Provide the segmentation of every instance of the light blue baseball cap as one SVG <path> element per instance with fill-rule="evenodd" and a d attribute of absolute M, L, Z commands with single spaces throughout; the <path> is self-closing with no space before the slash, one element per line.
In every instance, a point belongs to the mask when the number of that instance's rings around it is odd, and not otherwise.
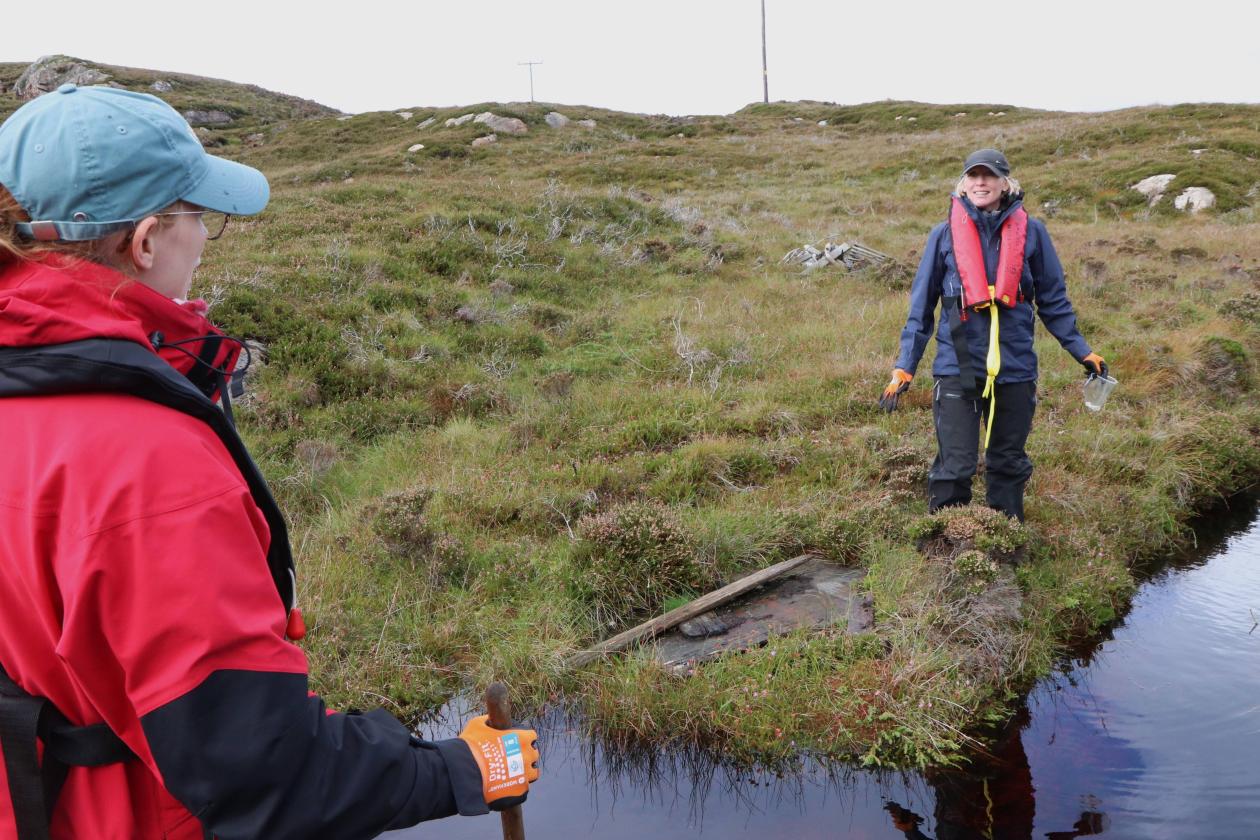
<path fill-rule="evenodd" d="M 38 240 L 86 241 L 133 227 L 138 221 L 181 200 L 206 209 L 236 215 L 258 214 L 269 201 L 269 185 L 264 175 L 256 169 L 207 154 L 184 118 L 164 101 L 153 96 L 104 86 L 81 87 L 67 84 L 22 106 L 0 126 L 0 182 L 32 219 L 30 223 L 17 225 L 19 234 Z"/>

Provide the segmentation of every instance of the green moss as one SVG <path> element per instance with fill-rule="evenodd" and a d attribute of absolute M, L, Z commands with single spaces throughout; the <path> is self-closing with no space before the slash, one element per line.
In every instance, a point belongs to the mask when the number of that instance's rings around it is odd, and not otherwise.
<path fill-rule="evenodd" d="M 1204 374 L 1205 384 L 1213 391 L 1230 393 L 1250 390 L 1252 385 L 1252 365 L 1249 353 L 1242 343 L 1233 339 L 1217 336 L 1210 336 L 1204 340 L 1201 346 L 1201 353 L 1204 360 Z"/>

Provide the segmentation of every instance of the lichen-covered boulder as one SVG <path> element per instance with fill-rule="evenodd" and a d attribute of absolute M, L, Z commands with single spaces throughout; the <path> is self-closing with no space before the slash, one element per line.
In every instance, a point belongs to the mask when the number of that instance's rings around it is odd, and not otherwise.
<path fill-rule="evenodd" d="M 13 92 L 20 100 L 29 100 L 54 90 L 64 84 L 73 84 L 85 86 L 104 83 L 110 79 L 110 75 L 99 69 L 91 67 L 76 59 L 65 56 L 45 56 L 28 66 L 14 84 Z"/>
<path fill-rule="evenodd" d="M 1216 197 L 1209 189 L 1202 187 L 1189 187 L 1174 199 L 1174 207 L 1178 210 L 1197 213 L 1215 206 Z"/>
<path fill-rule="evenodd" d="M 1130 187 L 1130 188 L 1146 196 L 1149 206 L 1153 206 L 1161 200 L 1169 185 L 1175 178 L 1175 174 L 1160 174 L 1147 177 Z"/>
<path fill-rule="evenodd" d="M 526 124 L 519 118 L 499 116 L 487 111 L 474 117 L 474 122 L 485 125 L 494 132 L 512 135 L 521 135 L 529 132 Z"/>
<path fill-rule="evenodd" d="M 202 126 L 206 125 L 217 126 L 230 125 L 233 121 L 233 117 L 226 112 L 216 109 L 192 110 L 184 111 L 182 115 L 191 126 Z"/>

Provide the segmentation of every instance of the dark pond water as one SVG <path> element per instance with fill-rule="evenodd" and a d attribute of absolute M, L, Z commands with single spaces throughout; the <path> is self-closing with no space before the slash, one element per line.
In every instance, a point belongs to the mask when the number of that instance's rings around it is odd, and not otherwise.
<path fill-rule="evenodd" d="M 810 765 L 786 779 L 763 773 L 735 773 L 710 762 L 658 755 L 628 758 L 604 753 L 558 721 L 541 721 L 543 774 L 524 809 L 527 836 L 534 838 L 794 838 L 901 838 L 945 840 L 1102 837 L 1148 840 L 1202 838 L 1260 840 L 1260 628 L 1260 520 L 1254 508 L 1215 521 L 1215 534 L 1201 537 L 1199 552 L 1151 571 L 1124 621 L 1033 689 L 1013 722 L 969 772 L 890 776 Z M 497 815 L 481 818 L 454 818 L 387 835 L 388 840 L 501 838 Z M 430 737 L 451 737 L 468 713 L 454 710 L 450 721 L 430 728 Z"/>

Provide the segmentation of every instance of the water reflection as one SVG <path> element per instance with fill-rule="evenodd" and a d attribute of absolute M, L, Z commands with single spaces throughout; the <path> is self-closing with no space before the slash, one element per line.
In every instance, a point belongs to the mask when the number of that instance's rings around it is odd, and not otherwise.
<path fill-rule="evenodd" d="M 791 772 L 737 771 L 708 756 L 649 752 L 632 755 L 603 749 L 557 713 L 534 723 L 542 735 L 543 778 L 524 809 L 530 837 L 671 838 L 718 837 L 952 840 L 1052 840 L 1098 835 L 1146 840 L 1198 838 L 1253 840 L 1260 836 L 1260 699 L 1260 630 L 1251 632 L 1260 608 L 1260 524 L 1252 508 L 1250 526 L 1203 542 L 1204 550 L 1156 571 L 1136 596 L 1129 614 L 1034 688 L 1013 720 L 965 771 L 894 775 L 822 766 L 806 759 Z M 498 820 L 492 818 L 447 820 L 390 835 L 390 840 L 498 837 Z M 452 737 L 473 710 L 452 706 L 441 720 L 421 729 L 431 737 Z"/>

